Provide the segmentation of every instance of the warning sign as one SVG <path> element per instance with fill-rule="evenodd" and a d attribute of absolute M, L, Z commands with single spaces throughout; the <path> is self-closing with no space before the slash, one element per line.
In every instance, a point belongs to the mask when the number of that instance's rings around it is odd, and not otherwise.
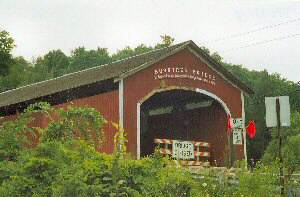
<path fill-rule="evenodd" d="M 233 129 L 233 144 L 238 145 L 242 145 L 242 129 Z"/>
<path fill-rule="evenodd" d="M 182 159 L 194 159 L 194 146 L 192 142 L 187 141 L 183 141 L 173 140 L 172 155 L 173 158 Z"/>

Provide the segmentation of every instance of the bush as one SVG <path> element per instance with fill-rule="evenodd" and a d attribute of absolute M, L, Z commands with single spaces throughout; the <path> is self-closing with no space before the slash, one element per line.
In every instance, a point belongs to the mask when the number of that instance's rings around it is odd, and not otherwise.
<path fill-rule="evenodd" d="M 245 196 L 254 197 L 273 196 L 277 196 L 275 195 L 279 193 L 276 189 L 276 185 L 278 185 L 278 177 L 277 175 L 279 171 L 279 164 L 275 162 L 273 166 L 266 166 L 261 163 L 257 163 L 256 168 L 254 169 L 252 173 L 248 172 L 243 172 L 239 174 L 239 187 L 237 192 L 235 193 L 237 194 Z"/>
<path fill-rule="evenodd" d="M 0 132 L 0 196 L 150 196 L 157 197 L 174 196 L 179 197 L 200 196 L 258 196 L 275 195 L 274 186 L 278 177 L 273 176 L 274 172 L 272 168 L 260 165 L 252 173 L 244 172 L 239 172 L 240 187 L 229 183 L 229 174 L 226 170 L 219 172 L 203 168 L 204 176 L 196 175 L 186 168 L 178 166 L 169 158 L 163 157 L 156 151 L 152 156 L 137 160 L 131 159 L 126 153 L 126 132 L 115 123 L 112 124 L 117 130 L 115 137 L 115 154 L 109 155 L 97 152 L 96 148 L 103 140 L 101 128 L 106 121 L 98 112 L 90 108 L 72 108 L 56 111 L 42 105 L 32 105 L 19 119 L 1 124 Z M 41 112 L 46 113 L 51 120 L 47 128 L 29 128 L 28 124 L 32 119 L 32 113 Z M 26 135 L 21 136 L 28 131 L 39 131 L 42 139 L 35 147 L 27 147 L 22 144 L 27 140 Z M 299 138 L 289 138 L 291 146 L 296 146 Z M 51 113 L 59 113 L 57 120 L 51 119 Z M 293 148 L 290 153 L 290 157 L 298 158 Z"/>
<path fill-rule="evenodd" d="M 288 175 L 291 176 L 296 170 L 300 170 L 300 134 L 297 135 L 293 136 L 292 136 L 288 138 L 287 143 L 284 148 L 283 151 L 285 153 L 284 156 L 284 163 L 287 169 Z"/>
<path fill-rule="evenodd" d="M 25 176 L 21 176 L 15 175 L 14 176 L 10 176 L 10 178 L 2 183 L 1 187 L 0 188 L 0 196 L 23 196 L 27 197 L 33 196 L 34 193 L 33 188 L 37 187 L 36 186 L 36 183 L 31 179 Z"/>

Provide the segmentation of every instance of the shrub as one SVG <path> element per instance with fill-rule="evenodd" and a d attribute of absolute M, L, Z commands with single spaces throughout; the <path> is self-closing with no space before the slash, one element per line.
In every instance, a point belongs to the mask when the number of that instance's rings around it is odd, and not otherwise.
<path fill-rule="evenodd" d="M 256 167 L 253 171 L 252 173 L 248 172 L 243 172 L 239 174 L 239 185 L 238 190 L 235 194 L 252 197 L 277 196 L 275 195 L 279 193 L 276 189 L 276 185 L 278 185 L 278 177 L 277 175 L 279 171 L 279 166 L 277 161 L 277 163 L 275 162 L 273 166 L 266 166 L 261 163 L 257 163 Z"/>
<path fill-rule="evenodd" d="M 286 169 L 287 167 L 288 176 L 290 177 L 295 171 L 300 169 L 300 134 L 297 135 L 289 137 L 287 143 L 284 148 L 283 151 L 285 153 L 284 156 L 284 162 Z"/>
<path fill-rule="evenodd" d="M 30 178 L 20 175 L 21 176 L 15 175 L 14 176 L 10 176 L 10 178 L 2 183 L 1 187 L 0 188 L 0 196 L 23 196 L 27 197 L 33 196 L 34 193 L 33 188 L 36 187 L 36 183 Z"/>
<path fill-rule="evenodd" d="M 96 148 L 103 139 L 102 126 L 107 122 L 98 112 L 90 108 L 71 108 L 57 111 L 41 105 L 32 105 L 19 119 L 1 124 L 0 132 L 0 196 L 151 196 L 155 197 L 176 196 L 180 197 L 197 196 L 270 196 L 275 195 L 274 187 L 277 183 L 277 177 L 273 175 L 278 172 L 278 168 L 260 165 L 251 173 L 243 171 L 238 174 L 240 183 L 238 187 L 229 183 L 229 174 L 227 170 L 222 169 L 221 172 L 216 172 L 212 169 L 202 169 L 202 175 L 195 175 L 186 168 L 178 166 L 168 157 L 163 157 L 156 151 L 152 156 L 137 160 L 131 159 L 126 153 L 126 132 L 113 122 L 113 126 L 117 129 L 115 137 L 115 153 L 111 155 L 97 152 Z M 37 112 L 44 112 L 50 119 L 50 124 L 45 128 L 35 128 L 31 131 L 28 125 L 32 119 L 31 115 Z M 33 132 L 39 131 L 42 136 L 42 140 L 37 146 L 28 148 L 22 145 L 28 139 L 21 135 L 27 131 Z M 294 158 L 298 157 L 295 147 L 298 143 L 298 137 L 289 138 L 290 142 L 289 157 Z M 51 113 L 58 113 L 56 120 L 51 117 Z M 297 162 L 290 165 L 298 165 Z"/>

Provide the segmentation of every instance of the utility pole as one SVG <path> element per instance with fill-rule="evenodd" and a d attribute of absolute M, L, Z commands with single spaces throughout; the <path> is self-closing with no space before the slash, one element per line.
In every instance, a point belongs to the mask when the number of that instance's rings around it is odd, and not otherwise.
<path fill-rule="evenodd" d="M 276 98 L 276 107 L 277 121 L 278 139 L 279 139 L 278 154 L 280 165 L 280 174 L 279 178 L 280 184 L 280 192 L 281 196 L 284 196 L 284 178 L 283 169 L 283 165 L 282 150 L 281 152 L 282 146 L 282 142 L 281 129 L 280 112 L 280 105 L 279 98 Z"/>

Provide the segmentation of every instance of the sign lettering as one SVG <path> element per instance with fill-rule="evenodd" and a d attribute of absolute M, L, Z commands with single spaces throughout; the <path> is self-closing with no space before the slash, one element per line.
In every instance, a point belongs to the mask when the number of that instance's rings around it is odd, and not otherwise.
<path fill-rule="evenodd" d="M 236 145 L 242 145 L 242 129 L 233 129 L 233 144 Z"/>
<path fill-rule="evenodd" d="M 184 67 L 185 66 L 177 65 L 179 66 L 175 66 L 163 68 L 154 69 L 154 78 L 155 80 L 168 79 L 186 79 L 202 81 L 202 82 L 207 83 L 212 85 L 216 85 L 216 79 L 215 75 L 210 73 L 206 71 L 196 69 L 192 69 Z"/>
<path fill-rule="evenodd" d="M 235 128 L 243 128 L 243 122 L 242 118 L 234 118 L 236 119 L 232 119 L 232 127 Z"/>
<path fill-rule="evenodd" d="M 194 159 L 194 146 L 192 142 L 186 141 L 181 141 L 173 140 L 172 149 L 172 156 L 173 158 L 182 159 Z"/>

